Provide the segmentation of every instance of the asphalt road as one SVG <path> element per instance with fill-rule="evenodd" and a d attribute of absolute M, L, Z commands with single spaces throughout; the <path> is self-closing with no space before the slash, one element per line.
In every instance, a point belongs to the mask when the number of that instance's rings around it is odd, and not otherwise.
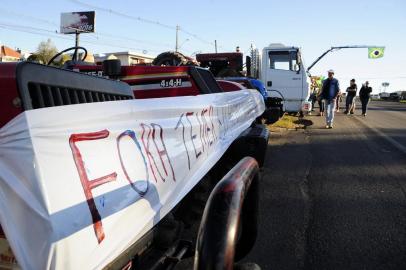
<path fill-rule="evenodd" d="M 367 117 L 360 116 L 360 110 L 354 115 L 345 115 L 341 112 L 336 114 L 334 129 L 325 129 L 324 118 L 317 116 L 306 116 L 314 123 L 304 130 L 290 131 L 284 134 L 272 134 L 262 180 L 261 209 L 261 225 L 256 245 L 245 261 L 257 262 L 264 269 L 406 269 L 406 104 L 387 102 L 371 102 Z"/>

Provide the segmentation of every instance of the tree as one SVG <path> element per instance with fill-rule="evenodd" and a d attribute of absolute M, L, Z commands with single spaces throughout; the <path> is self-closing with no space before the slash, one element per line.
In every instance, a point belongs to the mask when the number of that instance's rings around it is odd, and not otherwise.
<path fill-rule="evenodd" d="M 68 54 L 63 54 L 60 58 L 60 60 L 56 63 L 58 66 L 62 66 L 66 61 L 71 60 L 71 56 Z"/>
<path fill-rule="evenodd" d="M 47 64 L 50 59 L 56 54 L 58 53 L 58 51 L 56 47 L 51 40 L 51 39 L 46 40 L 48 41 L 44 41 L 40 42 L 35 53 L 36 57 L 38 61 L 44 64 Z"/>

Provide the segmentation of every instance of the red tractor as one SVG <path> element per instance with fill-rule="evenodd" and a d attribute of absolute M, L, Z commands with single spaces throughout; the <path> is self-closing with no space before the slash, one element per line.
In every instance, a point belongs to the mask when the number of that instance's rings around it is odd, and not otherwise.
<path fill-rule="evenodd" d="M 197 54 L 196 59 L 200 64 L 201 67 L 208 68 L 212 72 L 215 77 L 242 77 L 243 65 L 243 54 L 239 52 L 229 52 L 227 53 L 213 53 Z"/>
<path fill-rule="evenodd" d="M 251 74 L 250 66 L 251 58 L 246 56 L 246 75 L 243 74 L 243 54 L 239 52 L 231 52 L 229 53 L 212 53 L 196 54 L 196 60 L 200 63 L 199 65 L 210 70 L 216 78 L 218 80 L 222 80 L 221 85 L 224 85 L 223 91 L 235 91 L 240 90 L 240 87 L 235 87 L 231 84 L 226 84 L 225 81 L 230 81 L 238 83 L 248 89 L 255 89 L 259 91 L 263 97 L 267 108 L 262 117 L 268 125 L 275 122 L 283 115 L 283 107 L 281 98 L 274 97 L 270 97 L 262 81 L 255 78 L 255 74 Z"/>
<path fill-rule="evenodd" d="M 72 63 L 71 68 L 80 72 L 25 62 L 8 64 L 0 62 L 0 169 L 0 187 L 3 191 L 0 196 L 0 245 L 11 251 L 0 258 L 9 258 L 8 262 L 0 261 L 0 266 L 45 269 L 63 268 L 68 269 L 100 268 L 119 269 L 181 269 L 182 265 L 194 265 L 194 269 L 259 269 L 257 265 L 237 263 L 254 245 L 257 232 L 258 186 L 258 168 L 263 166 L 269 133 L 256 120 L 264 110 L 263 100 L 256 92 L 245 90 L 224 93 L 209 70 L 192 66 L 142 66 L 122 67 L 113 59 L 100 66 Z M 82 72 L 101 75 L 91 76 Z"/>

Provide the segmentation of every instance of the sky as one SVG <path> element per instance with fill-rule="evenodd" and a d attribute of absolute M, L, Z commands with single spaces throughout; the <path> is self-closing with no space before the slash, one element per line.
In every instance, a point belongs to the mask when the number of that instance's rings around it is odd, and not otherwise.
<path fill-rule="evenodd" d="M 326 75 L 327 69 L 333 69 L 344 90 L 349 84 L 349 79 L 356 78 L 359 87 L 365 80 L 369 80 L 375 94 L 382 90 L 381 82 L 389 82 L 388 92 L 406 90 L 406 71 L 404 67 L 406 63 L 406 1 L 399 0 L 371 1 L 360 0 L 356 1 L 344 0 L 340 1 L 298 0 L 283 1 L 277 0 L 252 0 L 248 1 L 236 0 L 171 0 L 128 1 L 120 0 L 111 1 L 103 0 L 0 0 L 0 43 L 7 46 L 33 52 L 40 42 L 50 38 L 60 51 L 74 45 L 74 36 L 59 34 L 60 13 L 64 12 L 96 10 L 96 25 L 94 34 L 87 33 L 80 36 L 80 44 L 95 54 L 122 51 L 143 52 L 152 55 L 175 48 L 175 29 L 178 24 L 180 28 L 179 37 L 180 51 L 189 56 L 201 52 L 214 52 L 214 40 L 217 40 L 219 51 L 234 51 L 238 45 L 242 52 L 248 52 L 251 44 L 261 49 L 271 43 L 281 43 L 302 48 L 304 61 L 308 66 L 320 55 L 332 46 L 355 45 L 372 45 L 385 46 L 385 56 L 379 59 L 368 59 L 367 49 L 343 49 L 329 54 L 311 69 L 312 75 Z"/>

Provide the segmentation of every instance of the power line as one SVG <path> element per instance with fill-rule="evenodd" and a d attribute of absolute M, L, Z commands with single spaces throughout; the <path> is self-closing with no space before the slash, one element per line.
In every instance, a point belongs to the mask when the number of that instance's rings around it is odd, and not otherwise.
<path fill-rule="evenodd" d="M 8 30 L 14 31 L 27 33 L 39 35 L 48 37 L 53 34 L 57 34 L 55 32 L 43 29 L 41 29 L 30 27 L 21 26 L 17 25 L 13 25 L 5 24 L 0 22 L 0 28 L 2 28 Z M 57 35 L 53 35 L 52 37 L 60 39 L 68 40 L 72 41 L 72 39 L 71 39 Z"/>
<path fill-rule="evenodd" d="M 129 15 L 121 12 L 106 8 L 85 3 L 81 1 L 77 0 L 68 0 L 68 1 L 84 6 L 97 10 L 105 12 L 122 17 L 123 17 L 134 20 L 155 25 L 169 29 L 171 29 L 175 30 L 176 28 L 177 27 L 173 26 L 161 23 L 162 22 L 150 20 L 142 17 Z"/>
<path fill-rule="evenodd" d="M 155 21 L 138 16 L 134 16 L 121 12 L 115 10 L 89 4 L 86 3 L 78 0 L 66 0 L 86 7 L 112 14 L 117 16 L 142 22 L 150 24 L 159 26 L 167 29 L 176 30 L 177 26 L 165 24 L 158 21 Z M 202 38 L 196 34 L 185 30 L 182 27 L 178 30 L 192 37 L 201 42 L 206 44 L 213 45 L 214 47 L 214 42 L 207 41 L 207 40 Z"/>
<path fill-rule="evenodd" d="M 5 23 L 0 22 L 0 28 L 1 28 L 13 31 L 22 32 L 49 37 L 50 35 L 54 38 L 67 40 L 72 41 L 73 41 L 73 39 L 63 36 L 57 32 L 56 32 L 46 29 L 39 28 L 20 25 L 5 24 Z M 130 47 L 116 44 L 106 43 L 101 44 L 97 42 L 86 40 L 82 40 L 83 43 L 91 44 L 110 47 L 121 48 L 132 50 L 138 50 L 143 51 L 146 49 Z M 155 50 L 154 50 L 150 50 L 148 51 L 159 52 Z"/>
<path fill-rule="evenodd" d="M 156 25 L 163 26 L 166 28 L 176 29 L 176 26 L 172 26 L 150 20 L 144 18 L 127 15 L 123 13 L 100 7 L 92 5 L 76 0 L 67 0 L 87 7 L 88 7 L 100 10 L 104 12 L 108 12 L 118 16 L 123 16 L 130 19 L 135 19 L 139 21 Z M 100 32 L 96 32 L 94 33 L 89 33 L 98 36 L 95 38 L 104 37 L 113 38 L 127 41 L 130 40 L 134 42 L 164 48 L 172 48 L 173 46 L 167 43 L 156 42 L 144 40 L 136 39 L 129 37 L 127 37 Z M 57 22 L 21 13 L 14 12 L 10 11 L 0 8 L 0 11 L 16 17 L 48 25 L 59 28 L 59 24 Z M 215 46 L 213 42 L 206 41 L 195 34 L 185 30 L 183 28 L 179 28 L 179 32 L 180 31 L 198 40 L 203 43 Z M 191 51 L 183 49 L 183 51 Z M 217 46 L 221 48 L 221 46 Z"/>
<path fill-rule="evenodd" d="M 164 43 L 161 43 L 143 40 L 131 38 L 132 37 L 126 37 L 99 32 L 95 32 L 97 33 L 88 33 L 97 36 L 97 38 L 102 37 L 107 37 L 114 38 L 127 41 L 129 40 L 133 41 L 137 43 L 146 44 L 153 46 L 165 48 L 172 48 L 172 45 Z M 8 11 L 0 8 L 0 11 L 2 11 L 14 16 L 16 16 L 20 18 L 24 18 L 28 20 L 43 23 L 50 25 L 59 27 L 59 24 L 53 21 L 43 19 L 25 14 Z"/>
<path fill-rule="evenodd" d="M 170 48 L 173 47 L 169 44 L 163 43 L 158 43 L 150 41 L 141 40 L 128 37 L 119 36 L 117 35 L 113 35 L 101 32 L 94 32 L 96 33 L 91 33 L 97 36 L 115 38 L 120 40 L 129 41 L 127 40 L 133 41 L 139 43 L 147 44 L 153 46 L 162 47 L 166 47 Z"/>
<path fill-rule="evenodd" d="M 21 29 L 29 31 L 33 31 L 46 32 L 50 34 L 59 34 L 57 33 L 59 32 L 46 29 L 34 27 L 22 25 L 13 24 L 9 24 L 2 22 L 0 22 L 0 26 L 2 26 L 2 28 L 14 29 L 16 30 Z"/>
<path fill-rule="evenodd" d="M 59 26 L 60 25 L 55 22 L 51 21 L 36 17 L 25 14 L 18 13 L 7 10 L 0 8 L 0 11 L 4 12 L 2 13 L 7 13 L 10 15 L 12 15 L 21 18 L 21 17 L 25 17 L 27 19 L 38 22 L 43 23 L 54 26 L 59 27 Z"/>
<path fill-rule="evenodd" d="M 180 31 L 192 37 L 193 37 L 203 43 L 207 43 L 206 44 L 214 46 L 214 42 L 212 42 L 205 40 L 201 38 L 195 34 L 192 33 L 185 30 L 181 27 L 180 26 L 179 31 Z M 220 45 L 219 47 L 221 47 Z"/>

